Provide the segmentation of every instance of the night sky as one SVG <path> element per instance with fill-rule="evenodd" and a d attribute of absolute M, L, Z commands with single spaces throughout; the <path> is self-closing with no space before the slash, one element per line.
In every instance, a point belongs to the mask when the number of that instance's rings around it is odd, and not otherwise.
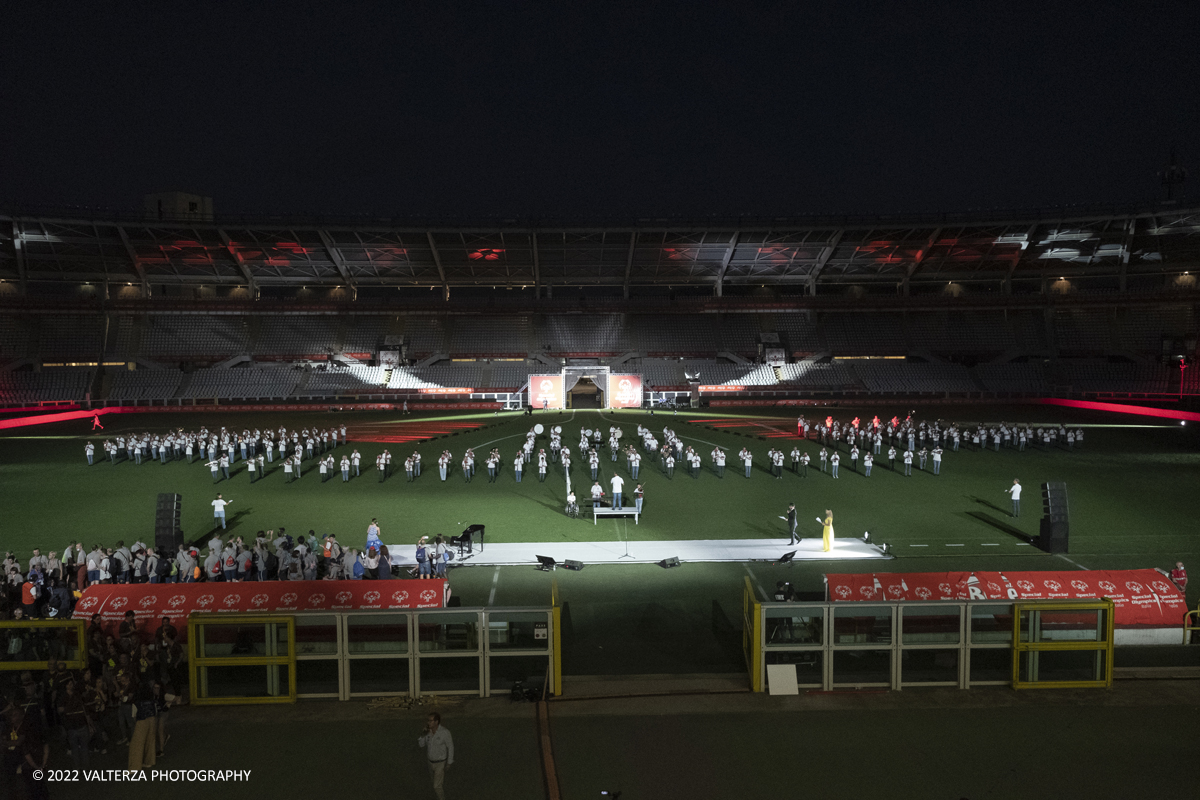
<path fill-rule="evenodd" d="M 217 212 L 558 217 L 917 212 L 1156 200 L 1163 195 L 1157 176 L 1172 146 L 1200 184 L 1200 3 L 1050 4 L 739 2 L 622 3 L 193 3 L 185 13 L 159 13 L 160 3 L 6 3 L 0 65 L 0 203 L 134 209 L 144 193 L 179 189 L 213 196 Z"/>

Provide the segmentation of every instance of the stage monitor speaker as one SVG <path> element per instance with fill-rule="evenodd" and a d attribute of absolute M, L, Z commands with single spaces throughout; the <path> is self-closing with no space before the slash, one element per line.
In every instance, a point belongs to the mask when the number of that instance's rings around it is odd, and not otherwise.
<path fill-rule="evenodd" d="M 1045 552 L 1055 554 L 1064 554 L 1069 552 L 1069 523 L 1065 520 L 1056 520 L 1051 517 L 1047 516 L 1041 519 L 1040 526 L 1040 534 L 1036 545 Z"/>
<path fill-rule="evenodd" d="M 577 571 L 582 570 L 584 566 L 583 562 L 568 559 L 564 561 L 564 567 L 567 569 Z"/>
<path fill-rule="evenodd" d="M 677 567 L 681 565 L 680 559 L 677 557 L 669 557 L 657 563 L 662 567 L 665 568 Z"/>
<path fill-rule="evenodd" d="M 179 545 L 183 544 L 183 537 L 180 524 L 181 514 L 181 498 L 179 494 L 163 493 L 158 495 L 156 507 L 155 530 L 155 550 L 161 556 L 173 558 L 178 549 Z"/>

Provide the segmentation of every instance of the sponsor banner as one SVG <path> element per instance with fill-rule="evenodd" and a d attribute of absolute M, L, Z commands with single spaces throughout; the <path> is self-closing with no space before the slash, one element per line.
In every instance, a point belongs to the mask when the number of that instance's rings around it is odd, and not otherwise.
<path fill-rule="evenodd" d="M 1179 627 L 1187 610 L 1184 596 L 1166 576 L 1155 569 L 1047 572 L 981 572 L 829 574 L 825 576 L 829 599 L 834 602 L 968 600 L 996 600 L 1004 602 L 1019 600 L 1080 600 L 1106 598 L 1114 601 L 1115 623 L 1118 627 L 1144 626 Z"/>
<path fill-rule="evenodd" d="M 745 385 L 702 385 L 697 388 L 703 393 L 736 392 L 746 391 Z"/>
<path fill-rule="evenodd" d="M 610 374 L 608 378 L 608 388 L 607 395 L 609 408 L 640 408 L 642 404 L 642 385 L 641 376 L 637 374 Z"/>
<path fill-rule="evenodd" d="M 536 409 L 546 408 L 551 409 L 564 408 L 563 387 L 562 374 L 529 375 L 529 403 Z"/>
<path fill-rule="evenodd" d="M 429 387 L 427 388 L 421 388 L 417 391 L 421 394 L 437 394 L 441 395 L 460 394 L 470 394 L 476 391 L 472 388 L 452 387 Z"/>
<path fill-rule="evenodd" d="M 416 580 L 393 580 L 295 581 L 265 581 L 146 584 L 98 584 L 87 588 L 74 608 L 73 618 L 88 620 L 98 613 L 105 628 L 114 633 L 126 612 L 133 611 L 145 635 L 151 635 L 164 615 L 183 633 L 190 613 L 288 613 L 330 611 L 419 609 L 445 607 L 450 593 L 446 579 Z"/>

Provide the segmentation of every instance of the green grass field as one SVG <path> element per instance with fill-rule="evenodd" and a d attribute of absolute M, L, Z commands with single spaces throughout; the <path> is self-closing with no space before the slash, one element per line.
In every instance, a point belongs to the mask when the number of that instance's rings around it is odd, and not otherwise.
<path fill-rule="evenodd" d="M 922 408 L 922 418 L 1058 421 L 1088 425 L 1086 445 L 1080 450 L 947 452 L 940 477 L 915 470 L 911 479 L 890 471 L 881 456 L 870 479 L 851 471 L 845 453 L 838 481 L 810 466 L 807 479 L 787 473 L 775 481 L 766 469 L 766 450 L 773 445 L 790 450 L 793 438 L 759 438 L 795 428 L 793 416 L 699 412 L 650 416 L 643 412 L 576 411 L 533 416 L 484 414 L 417 418 L 380 414 L 154 414 L 109 416 L 104 433 L 225 425 L 230 428 L 348 424 L 352 440 L 337 456 L 357 445 L 364 458 L 363 475 L 344 485 L 339 474 L 322 484 L 313 461 L 306 461 L 302 480 L 286 484 L 278 461 L 252 486 L 240 461 L 229 479 L 214 487 L 209 470 L 198 462 L 86 464 L 82 448 L 91 431 L 87 421 L 17 429 L 0 438 L 0 482 L 8 507 L 3 521 L 5 546 L 26 555 L 32 547 L 59 550 L 71 539 L 106 543 L 152 537 L 155 498 L 160 491 L 181 493 L 186 537 L 200 538 L 212 528 L 210 502 L 219 490 L 233 503 L 228 510 L 230 531 L 243 534 L 284 526 L 293 533 L 335 531 L 343 542 L 362 544 L 370 517 L 379 517 L 386 542 L 412 543 L 420 534 L 458 534 L 467 523 L 486 523 L 488 542 L 784 537 L 781 515 L 791 500 L 799 506 L 802 534 L 820 535 L 814 517 L 828 507 L 835 511 L 839 536 L 871 532 L 874 540 L 890 543 L 899 559 L 970 558 L 1023 557 L 1034 567 L 1049 557 L 1024 542 L 1038 530 L 1041 481 L 1056 480 L 1069 484 L 1071 515 L 1071 557 L 1103 557 L 1105 566 L 1162 566 L 1200 554 L 1194 524 L 1200 513 L 1200 455 L 1195 427 L 1139 423 L 1137 418 L 1031 407 Z M 565 481 L 556 464 L 543 484 L 528 469 L 521 485 L 514 482 L 510 462 L 528 427 L 538 421 L 564 425 L 564 442 L 574 449 L 581 428 L 620 424 L 632 438 L 639 421 L 657 429 L 669 424 L 706 456 L 715 443 L 735 453 L 746 445 L 756 454 L 753 478 L 746 480 L 732 462 L 720 480 L 706 462 L 698 480 L 678 469 L 670 480 L 652 462 L 642 462 L 647 505 L 640 526 L 625 518 L 593 523 L 564 517 Z M 445 483 L 437 479 L 436 456 L 446 447 L 458 458 L 469 445 L 480 459 L 494 445 L 506 459 L 499 481 L 490 485 L 482 466 L 468 485 L 456 468 Z M 402 432 L 409 426 L 440 421 L 481 424 L 473 431 L 408 445 L 353 441 L 356 432 Z M 1021 519 L 1011 519 L 1006 488 L 1018 476 L 1026 488 Z M 379 484 L 373 465 L 374 455 L 386 446 L 394 455 L 392 478 Z M 415 448 L 423 454 L 424 475 L 407 484 L 401 462 Z M 836 409 L 838 417 L 878 413 L 886 419 L 892 408 Z M 581 494 L 591 481 L 576 457 L 572 475 Z M 613 464 L 605 451 L 601 459 L 602 480 L 614 468 L 628 478 L 622 461 Z M 711 419 L 743 426 L 713 430 Z M 820 445 L 810 441 L 802 446 L 815 457 Z"/>

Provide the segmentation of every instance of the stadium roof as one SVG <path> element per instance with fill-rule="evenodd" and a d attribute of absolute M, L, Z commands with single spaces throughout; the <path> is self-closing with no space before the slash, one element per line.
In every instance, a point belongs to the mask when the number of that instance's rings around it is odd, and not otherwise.
<path fill-rule="evenodd" d="M 750 218 L 723 220 L 638 219 L 622 223 L 565 225 L 516 220 L 493 220 L 454 225 L 391 220 L 217 219 L 213 221 L 149 221 L 142 215 L 0 213 L 0 279 L 24 282 L 116 281 L 149 284 L 214 284 L 438 287 L 489 286 L 623 286 L 711 286 L 715 294 L 735 285 L 794 285 L 815 294 L 840 284 L 890 284 L 1011 281 L 1049 276 L 1112 276 L 1123 285 L 1127 276 L 1200 270 L 1200 207 L 1161 206 L 1146 209 L 1061 209 L 1051 212 L 1010 212 L 906 217 Z"/>

